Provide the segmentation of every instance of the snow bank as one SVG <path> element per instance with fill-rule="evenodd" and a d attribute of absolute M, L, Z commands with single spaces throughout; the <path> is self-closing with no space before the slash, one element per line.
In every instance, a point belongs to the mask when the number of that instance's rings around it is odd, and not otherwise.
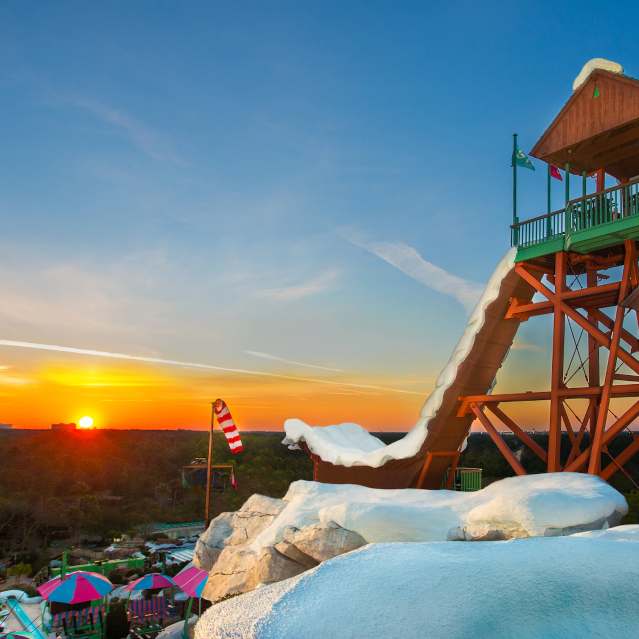
<path fill-rule="evenodd" d="M 604 70 L 619 74 L 623 74 L 623 68 L 619 63 L 602 58 L 594 58 L 585 63 L 582 69 L 573 82 L 573 91 L 576 91 L 580 86 L 584 84 L 592 72 L 598 69 Z"/>
<path fill-rule="evenodd" d="M 618 537 L 613 530 L 597 535 L 580 535 L 477 544 L 456 543 L 375 544 L 336 558 L 302 575 L 217 604 L 206 611 L 196 626 L 195 639 L 317 639 L 326 637 L 364 639 L 375 637 L 483 639 L 563 639 L 593 637 L 637 638 L 639 628 L 639 526 L 631 526 Z"/>
<path fill-rule="evenodd" d="M 389 490 L 352 485 L 340 485 L 303 481 L 292 482 L 284 499 L 286 506 L 266 529 L 257 535 L 250 548 L 257 552 L 282 540 L 285 529 L 290 526 L 300 529 L 313 524 L 333 522 L 360 535 L 368 542 L 405 541 L 435 541 L 536 536 L 550 536 L 614 525 L 627 513 L 627 505 L 624 497 L 607 483 L 595 476 L 578 473 L 555 473 L 506 478 L 476 492 L 407 489 Z"/>
<path fill-rule="evenodd" d="M 435 416 L 441 405 L 445 392 L 456 379 L 458 369 L 470 353 L 476 336 L 484 324 L 486 310 L 490 304 L 496 300 L 503 280 L 513 268 L 516 251 L 514 247 L 508 251 L 497 266 L 467 324 L 466 328 L 451 357 L 436 381 L 435 388 L 422 407 L 420 419 L 411 431 L 403 438 L 386 446 L 360 426 L 352 423 L 323 427 L 313 427 L 298 419 L 287 419 L 284 425 L 286 435 L 283 441 L 285 445 L 297 445 L 303 440 L 311 451 L 325 461 L 344 466 L 364 465 L 378 468 L 391 459 L 402 459 L 411 457 L 419 451 L 427 435 L 428 422 Z"/>

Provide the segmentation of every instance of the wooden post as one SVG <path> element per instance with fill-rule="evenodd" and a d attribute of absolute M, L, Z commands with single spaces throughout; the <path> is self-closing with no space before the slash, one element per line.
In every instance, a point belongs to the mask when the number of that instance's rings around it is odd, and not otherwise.
<path fill-rule="evenodd" d="M 560 469 L 561 431 L 562 399 L 559 391 L 563 388 L 564 358 L 565 328 L 565 318 L 561 304 L 565 287 L 566 265 L 566 252 L 557 252 L 555 258 L 555 291 L 553 325 L 553 340 L 551 382 L 551 397 L 547 471 L 557 473 Z"/>
<path fill-rule="evenodd" d="M 606 371 L 601 396 L 600 405 L 595 428 L 594 438 L 591 444 L 591 453 L 588 468 L 589 474 L 598 474 L 601 470 L 601 456 L 611 392 L 619 349 L 619 345 L 625 312 L 624 308 L 620 303 L 626 297 L 629 287 L 629 282 L 632 260 L 635 259 L 634 240 L 625 240 L 625 255 L 623 272 L 618 304 L 616 309 L 614 326 L 611 335 L 611 340 Z"/>
<path fill-rule="evenodd" d="M 205 526 L 208 527 L 211 517 L 210 518 L 211 482 L 211 471 L 213 451 L 213 437 L 215 418 L 214 403 L 211 403 L 211 416 L 209 434 L 208 456 L 207 463 L 206 495 L 205 510 Z"/>
<path fill-rule="evenodd" d="M 600 387 L 600 348 L 598 342 L 592 335 L 588 334 L 587 338 L 588 350 L 588 383 L 590 387 Z M 590 425 L 589 429 L 590 435 L 590 444 L 593 440 L 599 409 L 599 397 L 593 397 L 590 401 L 590 415 L 589 419 Z M 586 277 L 587 279 L 587 287 L 596 287 L 598 284 L 597 270 L 588 269 Z M 597 325 L 596 317 L 590 312 L 587 313 L 588 321 L 594 325 Z"/>

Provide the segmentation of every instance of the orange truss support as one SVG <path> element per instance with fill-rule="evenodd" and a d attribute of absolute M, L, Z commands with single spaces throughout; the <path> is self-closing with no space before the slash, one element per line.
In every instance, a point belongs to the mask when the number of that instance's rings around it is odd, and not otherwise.
<path fill-rule="evenodd" d="M 506 313 L 506 318 L 528 319 L 532 317 L 552 314 L 553 323 L 550 389 L 517 393 L 477 395 L 460 397 L 458 416 L 474 415 L 516 473 L 525 475 L 525 469 L 489 419 L 486 408 L 546 465 L 548 472 L 569 471 L 585 471 L 609 479 L 633 457 L 639 453 L 639 435 L 602 470 L 601 459 L 611 441 L 639 417 L 638 400 L 609 425 L 608 418 L 611 399 L 616 398 L 639 398 L 639 339 L 624 327 L 625 316 L 633 310 L 639 323 L 639 267 L 635 240 L 626 240 L 621 244 L 598 254 L 580 255 L 561 251 L 554 255 L 552 264 L 548 259 L 515 264 L 515 272 L 545 299 L 529 303 L 513 298 Z M 499 404 L 549 401 L 548 440 L 547 450 L 526 433 L 524 429 L 503 411 Z M 570 325 L 579 366 L 571 377 L 572 359 L 567 364 L 566 349 L 566 332 L 569 321 L 581 328 L 587 339 L 587 355 L 580 354 L 579 343 Z M 583 371 L 587 386 L 567 386 L 580 367 Z M 587 400 L 586 410 L 577 415 L 567 400 Z M 607 274 L 602 271 L 621 266 L 621 279 L 600 284 L 600 280 L 609 280 L 615 272 Z M 568 455 L 562 458 L 561 444 L 564 430 L 570 443 Z M 608 350 L 602 381 L 600 367 L 600 348 Z M 585 275 L 585 288 L 574 288 L 579 275 Z M 632 374 L 617 371 L 623 365 L 627 366 Z M 613 316 L 606 314 L 602 309 L 613 307 Z M 573 412 L 576 423 L 572 421 L 568 411 Z"/>

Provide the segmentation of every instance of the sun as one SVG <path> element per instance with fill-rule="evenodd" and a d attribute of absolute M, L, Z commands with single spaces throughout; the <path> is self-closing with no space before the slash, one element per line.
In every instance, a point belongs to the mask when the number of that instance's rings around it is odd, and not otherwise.
<path fill-rule="evenodd" d="M 79 427 L 83 429 L 88 429 L 92 428 L 94 424 L 94 419 L 90 416 L 85 416 L 81 417 L 78 423 Z"/>

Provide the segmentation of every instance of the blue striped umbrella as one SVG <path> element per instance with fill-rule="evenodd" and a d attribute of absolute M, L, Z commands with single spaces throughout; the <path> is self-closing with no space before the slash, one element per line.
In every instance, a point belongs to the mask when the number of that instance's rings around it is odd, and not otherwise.
<path fill-rule="evenodd" d="M 136 591 L 158 589 L 169 588 L 175 586 L 175 583 L 171 577 L 160 573 L 150 573 L 141 577 L 127 585 L 125 590 Z"/>

